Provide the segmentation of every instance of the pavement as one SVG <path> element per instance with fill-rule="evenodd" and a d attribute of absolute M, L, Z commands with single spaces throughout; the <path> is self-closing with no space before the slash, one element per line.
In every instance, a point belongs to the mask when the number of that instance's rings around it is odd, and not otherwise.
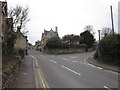
<path fill-rule="evenodd" d="M 25 56 L 22 60 L 22 62 L 20 66 L 20 70 L 17 77 L 14 87 L 15 88 L 35 88 L 36 87 L 35 82 L 34 74 L 33 71 L 34 73 L 33 66 L 33 60 L 31 56 L 29 55 Z"/>
<path fill-rule="evenodd" d="M 94 59 L 93 55 L 89 57 L 88 58 L 86 61 L 91 64 L 95 66 L 97 66 L 103 68 L 105 70 L 110 70 L 118 73 L 119 72 L 120 74 L 120 67 L 111 65 L 105 64 L 99 62 L 95 59 Z"/>

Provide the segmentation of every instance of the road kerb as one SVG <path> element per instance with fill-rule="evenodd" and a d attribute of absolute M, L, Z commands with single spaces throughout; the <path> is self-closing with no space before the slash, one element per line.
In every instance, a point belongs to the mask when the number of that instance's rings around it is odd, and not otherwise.
<path fill-rule="evenodd" d="M 85 62 L 89 64 L 94 65 L 94 66 L 99 68 L 103 68 L 103 70 L 106 70 L 113 73 L 118 74 L 120 73 L 120 72 L 115 71 L 108 68 L 103 67 L 99 65 L 98 65 L 88 62 L 88 60 L 89 56 L 86 60 L 85 58 Z"/>

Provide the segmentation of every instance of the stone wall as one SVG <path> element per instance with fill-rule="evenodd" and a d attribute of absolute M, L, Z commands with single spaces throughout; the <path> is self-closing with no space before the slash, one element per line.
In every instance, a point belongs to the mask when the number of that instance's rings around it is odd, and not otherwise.
<path fill-rule="evenodd" d="M 8 65 L 4 67 L 3 66 L 2 73 L 2 88 L 13 88 L 16 78 L 17 75 L 19 71 L 20 65 L 20 61 L 17 61 L 15 64 L 10 66 Z"/>

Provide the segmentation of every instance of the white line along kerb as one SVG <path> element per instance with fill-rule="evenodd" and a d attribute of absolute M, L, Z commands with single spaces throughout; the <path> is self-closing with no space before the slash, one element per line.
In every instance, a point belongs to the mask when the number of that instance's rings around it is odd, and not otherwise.
<path fill-rule="evenodd" d="M 109 90 L 113 90 L 111 89 L 106 86 L 103 87 Z"/>
<path fill-rule="evenodd" d="M 65 66 L 61 65 L 62 67 L 78 75 L 82 75 L 81 74 Z"/>
<path fill-rule="evenodd" d="M 38 72 L 39 78 L 43 86 L 43 88 L 49 88 L 48 84 L 46 83 L 41 71 L 39 68 L 37 68 L 36 71 Z M 39 65 L 36 58 L 35 57 L 31 55 L 33 57 L 34 61 L 34 62 L 36 65 L 36 67 L 40 67 L 39 66 Z M 40 85 L 35 85 L 38 87 Z M 35 84 L 38 84 L 38 80 L 37 83 Z"/>

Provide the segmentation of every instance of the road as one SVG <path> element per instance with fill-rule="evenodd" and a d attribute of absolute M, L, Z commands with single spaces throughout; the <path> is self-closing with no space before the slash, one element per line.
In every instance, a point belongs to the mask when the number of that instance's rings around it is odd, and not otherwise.
<path fill-rule="evenodd" d="M 109 90 L 113 90 L 110 88 L 118 88 L 118 74 L 106 71 L 101 68 L 96 67 L 88 64 L 86 61 L 86 60 L 89 56 L 93 54 L 93 52 L 82 53 L 76 54 L 67 54 L 59 55 L 45 54 L 38 51 L 30 50 L 29 53 L 33 58 L 36 66 L 35 75 L 37 79 L 36 80 L 37 85 L 40 84 L 44 87 L 43 88 L 47 87 L 48 88 L 105 88 Z M 39 83 L 39 80 L 40 78 L 42 83 Z M 37 74 L 38 73 L 40 74 Z"/>

